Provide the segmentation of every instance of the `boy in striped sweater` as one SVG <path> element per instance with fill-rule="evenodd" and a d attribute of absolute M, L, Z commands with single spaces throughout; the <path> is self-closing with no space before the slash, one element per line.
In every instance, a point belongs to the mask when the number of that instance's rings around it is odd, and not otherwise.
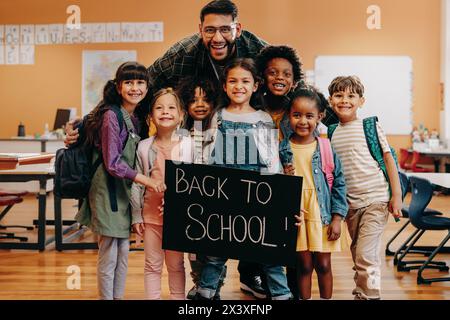
<path fill-rule="evenodd" d="M 352 241 L 351 250 L 355 273 L 355 288 L 352 292 L 356 299 L 381 299 L 381 278 L 380 269 L 381 261 L 380 252 L 381 238 L 389 216 L 389 212 L 395 217 L 400 217 L 402 205 L 401 189 L 396 165 L 386 138 L 381 127 L 377 122 L 374 134 L 378 134 L 379 141 L 387 171 L 388 179 L 386 179 L 378 163 L 372 156 L 367 141 L 362 119 L 357 118 L 357 111 L 365 103 L 364 92 L 364 87 L 359 78 L 355 76 L 342 76 L 334 79 L 329 86 L 329 101 L 340 122 L 332 136 L 331 142 L 334 149 L 341 159 L 347 188 L 347 200 L 349 204 L 349 210 L 346 220 Z"/>

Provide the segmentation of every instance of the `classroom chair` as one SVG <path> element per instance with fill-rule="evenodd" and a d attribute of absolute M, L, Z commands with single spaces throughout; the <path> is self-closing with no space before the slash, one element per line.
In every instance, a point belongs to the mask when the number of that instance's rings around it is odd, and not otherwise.
<path fill-rule="evenodd" d="M 10 195 L 11 196 L 5 195 L 1 195 L 0 198 L 0 206 L 6 206 L 6 207 L 2 212 L 0 215 L 0 221 L 4 216 L 8 211 L 9 211 L 12 206 L 23 201 L 23 198 L 22 198 L 18 196 Z M 25 237 L 21 237 L 15 236 L 15 234 L 14 233 L 6 232 L 0 232 L 0 239 L 14 239 L 22 241 L 26 241 L 29 240 Z M 2 226 L 2 230 L 3 229 L 7 228 L 4 226 Z"/>
<path fill-rule="evenodd" d="M 387 243 L 385 251 L 386 256 L 395 256 L 394 265 L 398 265 L 398 257 L 406 248 L 409 242 L 420 231 L 416 229 L 408 239 L 394 252 L 389 248 L 392 243 L 400 234 L 410 223 L 409 216 L 409 206 L 403 204 L 402 210 L 402 214 L 401 218 L 407 219 L 406 223 L 402 225 L 402 226 Z M 410 186 L 409 179 L 405 173 L 399 171 L 399 176 L 402 185 Z M 442 213 L 436 210 L 430 208 L 426 208 L 424 214 L 429 215 L 442 215 Z M 426 255 L 430 253 L 426 251 L 411 249 L 409 253 L 422 253 Z M 404 194 L 402 196 L 403 200 L 405 198 L 406 194 L 410 191 L 410 187 L 409 187 L 404 190 Z"/>
<path fill-rule="evenodd" d="M 423 278 L 422 273 L 426 268 L 439 269 L 439 271 L 448 271 L 449 269 L 445 262 L 432 261 L 433 259 L 450 238 L 450 218 L 432 215 L 425 215 L 424 213 L 425 209 L 431 200 L 433 195 L 433 189 L 431 183 L 427 180 L 416 177 L 410 177 L 412 192 L 412 198 L 409 208 L 410 220 L 413 226 L 420 230 L 420 235 L 429 230 L 447 230 L 448 233 L 438 246 L 433 250 L 427 260 L 423 261 L 415 261 L 416 265 L 408 267 L 411 269 L 419 269 L 417 277 L 417 283 L 420 284 L 441 281 L 450 281 L 450 277 L 427 278 L 427 279 Z M 414 239 L 408 246 L 405 251 L 407 253 L 413 246 L 418 239 Z"/>
<path fill-rule="evenodd" d="M 434 172 L 434 169 L 424 167 L 420 166 L 417 165 L 420 159 L 420 153 L 416 151 L 413 151 L 413 153 L 411 163 L 411 171 L 414 172 Z"/>
<path fill-rule="evenodd" d="M 400 155 L 399 164 L 400 168 L 406 171 L 409 170 L 411 170 L 411 164 L 409 163 L 407 163 L 409 156 L 410 158 L 410 153 L 407 149 L 401 148 L 400 149 Z"/>
<path fill-rule="evenodd" d="M 436 255 L 448 241 L 450 238 L 450 218 L 437 216 L 427 216 L 423 214 L 423 210 L 431 200 L 433 193 L 433 189 L 431 184 L 428 180 L 415 177 L 410 178 L 412 189 L 412 200 L 410 206 L 410 219 L 412 224 L 417 228 L 423 230 L 447 230 L 447 234 L 419 269 L 417 279 L 417 284 L 445 281 L 450 281 L 450 277 L 423 278 L 422 274 L 425 268 L 429 267 L 430 264 L 439 262 L 433 262 L 433 260 Z M 440 269 L 442 271 L 449 271 L 448 267 Z"/>
<path fill-rule="evenodd" d="M 3 199 L 0 203 L 1 206 L 7 206 L 0 212 L 0 222 L 15 204 L 19 203 L 23 201 L 23 197 L 29 192 L 25 191 L 8 191 L 0 189 L 0 199 Z M 26 241 L 29 240 L 25 237 L 16 237 L 13 233 L 1 232 L 1 238 L 17 239 L 21 241 Z M 33 230 L 34 228 L 33 226 L 15 225 L 0 225 L 0 229 L 17 228 L 23 228 L 27 230 Z"/>

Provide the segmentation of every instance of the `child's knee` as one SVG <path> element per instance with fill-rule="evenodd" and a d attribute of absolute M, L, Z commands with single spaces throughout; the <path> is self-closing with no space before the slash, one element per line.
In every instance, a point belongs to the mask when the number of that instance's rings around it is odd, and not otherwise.
<path fill-rule="evenodd" d="M 315 266 L 315 270 L 317 274 L 327 274 L 332 272 L 331 264 L 327 262 L 317 262 Z"/>
<path fill-rule="evenodd" d="M 301 274 L 312 274 L 312 273 L 314 270 L 314 266 L 311 264 L 302 264 L 298 266 L 298 272 Z"/>

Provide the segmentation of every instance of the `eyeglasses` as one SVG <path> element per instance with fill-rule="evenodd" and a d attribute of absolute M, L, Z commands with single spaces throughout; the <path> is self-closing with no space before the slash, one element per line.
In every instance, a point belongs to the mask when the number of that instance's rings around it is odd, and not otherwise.
<path fill-rule="evenodd" d="M 236 26 L 236 24 L 234 23 L 228 26 L 213 27 L 211 26 L 205 27 L 203 30 L 204 35 L 208 38 L 214 37 L 214 36 L 218 30 L 220 32 L 222 36 L 227 37 L 231 35 L 233 30 Z"/>

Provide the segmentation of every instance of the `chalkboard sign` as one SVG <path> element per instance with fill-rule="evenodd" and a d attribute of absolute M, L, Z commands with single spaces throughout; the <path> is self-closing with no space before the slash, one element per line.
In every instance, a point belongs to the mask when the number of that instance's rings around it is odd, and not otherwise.
<path fill-rule="evenodd" d="M 163 235 L 163 249 L 194 253 L 280 265 L 295 265 L 295 252 L 297 233 L 294 215 L 299 212 L 301 196 L 302 177 L 261 174 L 257 172 L 213 166 L 194 164 L 176 164 L 168 160 L 165 165 L 165 180 L 166 184 Z"/>

